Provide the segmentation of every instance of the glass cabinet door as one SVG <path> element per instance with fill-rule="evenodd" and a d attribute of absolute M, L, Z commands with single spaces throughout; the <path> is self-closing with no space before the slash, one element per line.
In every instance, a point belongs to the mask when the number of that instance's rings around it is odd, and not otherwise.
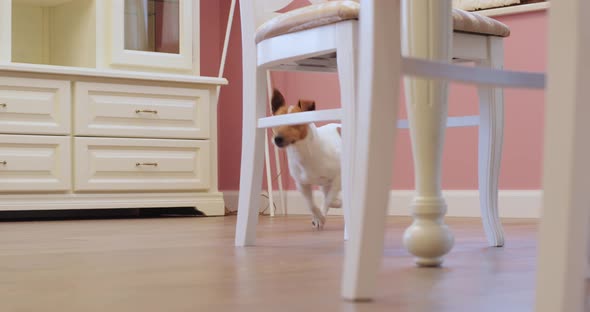
<path fill-rule="evenodd" d="M 177 70 L 188 70 L 193 68 L 193 23 L 193 5 L 195 5 L 192 0 L 112 0 L 111 4 L 112 8 L 112 57 L 111 62 L 115 65 L 165 68 Z"/>
<path fill-rule="evenodd" d="M 124 31 L 125 41 L 125 50 L 132 50 L 178 54 L 180 49 L 179 32 L 180 34 L 180 11 L 179 0 L 125 0 L 125 27 Z"/>

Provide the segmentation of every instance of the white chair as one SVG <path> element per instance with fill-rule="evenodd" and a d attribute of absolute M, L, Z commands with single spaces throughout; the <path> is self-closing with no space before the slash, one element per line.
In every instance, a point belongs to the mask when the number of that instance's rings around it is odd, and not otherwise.
<path fill-rule="evenodd" d="M 361 0 L 362 7 L 359 25 L 359 55 L 358 98 L 357 121 L 356 145 L 354 159 L 355 192 L 352 198 L 348 227 L 350 238 L 346 248 L 342 285 L 342 297 L 354 300 L 367 300 L 373 297 L 380 260 L 383 253 L 384 230 L 388 193 L 391 183 L 391 159 L 393 155 L 393 145 L 390 139 L 395 130 L 392 118 L 397 113 L 398 87 L 402 74 L 421 78 L 418 82 L 410 80 L 410 91 L 424 90 L 430 99 L 409 99 L 413 143 L 416 156 L 434 160 L 432 164 L 417 164 L 417 168 L 431 173 L 421 176 L 418 172 L 418 196 L 414 208 L 416 220 L 406 233 L 404 239 L 406 246 L 417 258 L 417 263 L 424 266 L 440 265 L 444 254 L 452 248 L 453 239 L 442 220 L 445 212 L 444 201 L 440 194 L 440 144 L 446 118 L 446 80 L 454 80 L 489 88 L 487 92 L 500 93 L 496 88 L 544 88 L 544 74 L 510 72 L 493 68 L 474 68 L 450 64 L 451 57 L 450 44 L 452 36 L 451 19 L 452 13 L 450 0 L 408 0 L 402 14 L 400 14 L 400 1 Z M 409 34 L 404 47 L 413 57 L 401 57 L 400 15 L 404 17 Z M 420 55 L 428 60 L 414 58 Z"/>
<path fill-rule="evenodd" d="M 343 152 L 343 168 L 350 168 L 353 142 L 351 136 L 354 127 L 355 108 L 357 29 L 358 3 L 351 1 L 337 1 L 322 3 L 310 8 L 298 9 L 297 14 L 287 13 L 268 23 L 257 31 L 257 27 L 270 19 L 279 16 L 276 11 L 293 2 L 289 0 L 240 0 L 242 30 L 243 68 L 243 130 L 240 187 L 235 242 L 237 246 L 254 245 L 263 172 L 265 128 L 276 127 L 280 125 L 296 124 L 335 120 L 342 120 Z M 267 70 L 325 71 L 338 71 L 341 89 L 342 110 L 338 109 L 314 111 L 265 118 L 267 98 L 266 82 Z M 350 202 L 348 190 L 352 179 L 349 175 L 350 170 L 342 170 L 343 208 L 345 213 Z M 336 63 L 331 56 L 336 54 Z M 318 19 L 316 14 L 320 14 L 322 18 Z M 333 66 L 321 66 L 325 63 Z"/>
<path fill-rule="evenodd" d="M 291 2 L 287 0 L 278 1 L 262 0 L 245 1 L 241 0 L 242 23 L 244 92 L 243 149 L 236 245 L 253 244 L 258 213 L 263 149 L 259 144 L 264 144 L 264 128 L 276 126 L 281 124 L 328 120 L 337 120 L 352 114 L 348 120 L 343 120 L 344 134 L 348 150 L 354 145 L 349 130 L 354 127 L 356 111 L 354 107 L 356 62 L 357 14 L 354 1 L 335 1 L 301 9 L 280 17 L 275 12 Z M 483 87 L 480 91 L 480 116 L 466 116 L 449 118 L 448 127 L 480 126 L 479 151 L 479 183 L 482 220 L 490 246 L 501 246 L 505 243 L 497 206 L 497 193 L 501 154 L 503 126 L 503 100 L 501 91 Z M 346 111 L 332 110 L 265 118 L 266 86 L 266 70 L 328 71 L 338 71 L 341 89 L 342 106 Z M 456 10 L 453 13 L 454 29 L 453 44 L 453 57 L 456 62 L 475 62 L 482 66 L 501 68 L 503 64 L 503 38 L 509 34 L 507 26 L 491 19 Z M 343 178 L 344 211 L 347 211 L 347 179 L 344 171 Z M 317 24 L 318 7 L 323 7 L 328 18 Z M 429 157 L 421 158 L 417 157 L 417 174 L 422 173 L 420 163 L 432 161 Z M 345 151 L 343 168 L 349 168 L 352 160 Z M 257 32 L 255 25 L 260 26 L 264 21 L 275 18 Z M 412 95 L 421 93 L 408 90 L 409 101 L 414 101 Z M 400 121 L 399 127 L 408 127 L 407 121 Z M 346 10 L 339 10 L 339 6 L 345 6 Z"/>

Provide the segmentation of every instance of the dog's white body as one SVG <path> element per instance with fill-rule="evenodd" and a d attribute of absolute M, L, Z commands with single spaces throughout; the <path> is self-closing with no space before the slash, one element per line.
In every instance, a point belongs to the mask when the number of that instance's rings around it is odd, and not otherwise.
<path fill-rule="evenodd" d="M 340 208 L 342 204 L 339 197 L 341 189 L 341 162 L 342 140 L 340 133 L 341 124 L 329 124 L 321 127 L 317 127 L 313 124 L 308 124 L 308 135 L 303 139 L 286 147 L 290 174 L 296 182 L 298 189 L 305 198 L 306 204 L 312 214 L 312 223 L 315 228 L 322 228 L 325 222 L 325 218 L 330 207 Z M 320 186 L 324 195 L 324 201 L 321 212 L 313 201 L 312 194 L 312 185 Z"/>

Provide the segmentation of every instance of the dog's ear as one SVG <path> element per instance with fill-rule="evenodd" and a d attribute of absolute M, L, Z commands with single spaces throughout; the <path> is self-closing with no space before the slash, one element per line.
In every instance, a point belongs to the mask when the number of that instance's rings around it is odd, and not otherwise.
<path fill-rule="evenodd" d="M 309 100 L 299 100 L 298 105 L 298 106 L 301 110 L 302 111 L 314 111 L 315 109 L 315 101 Z"/>
<path fill-rule="evenodd" d="M 273 115 L 282 107 L 286 105 L 284 97 L 279 90 L 275 89 L 274 88 L 271 100 L 271 104 L 272 110 Z"/>

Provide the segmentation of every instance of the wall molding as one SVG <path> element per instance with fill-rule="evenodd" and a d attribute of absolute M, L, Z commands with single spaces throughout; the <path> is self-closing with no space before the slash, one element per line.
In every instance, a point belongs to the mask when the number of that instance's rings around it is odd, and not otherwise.
<path fill-rule="evenodd" d="M 501 190 L 499 193 L 499 204 L 500 216 L 503 218 L 540 218 L 542 199 L 542 190 Z M 480 217 L 479 202 L 479 194 L 477 190 L 452 190 L 443 192 L 448 208 L 447 216 L 458 217 Z M 414 195 L 414 191 L 398 190 L 393 190 L 390 194 L 389 215 L 396 216 L 411 216 L 410 205 Z M 305 207 L 302 196 L 296 191 L 286 191 L 286 200 L 289 215 L 307 215 L 309 213 Z M 236 211 L 238 200 L 238 191 L 223 191 L 226 207 L 230 211 Z M 323 198 L 319 191 L 314 191 L 314 198 L 316 203 L 320 204 Z M 268 201 L 265 197 L 261 196 L 261 210 L 265 209 L 268 205 Z M 330 215 L 342 215 L 342 209 L 330 209 Z M 283 210 L 277 202 L 277 215 L 281 215 Z M 274 195 L 277 199 L 279 195 L 277 191 Z"/>

